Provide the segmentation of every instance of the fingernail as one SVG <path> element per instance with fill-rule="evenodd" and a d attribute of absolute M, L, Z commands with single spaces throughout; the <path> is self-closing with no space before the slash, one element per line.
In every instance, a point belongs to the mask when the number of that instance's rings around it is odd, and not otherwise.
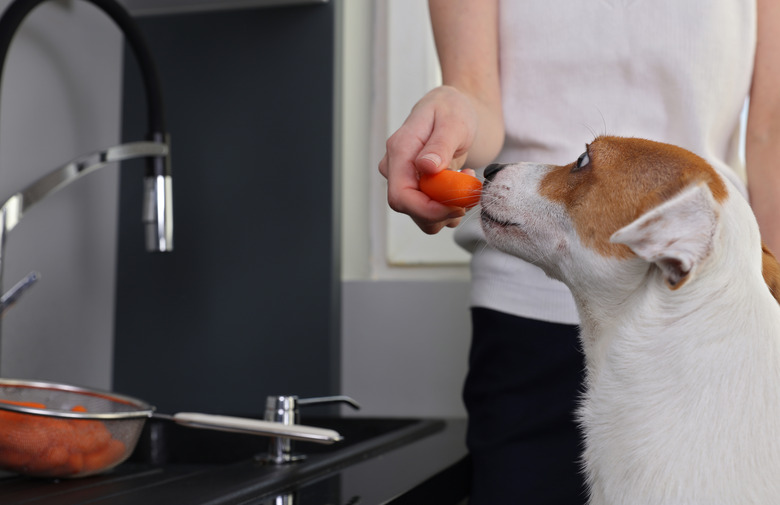
<path fill-rule="evenodd" d="M 433 163 L 437 169 L 440 165 L 442 161 L 441 157 L 437 155 L 434 153 L 428 153 L 428 154 L 421 156 L 421 159 L 427 160 Z"/>

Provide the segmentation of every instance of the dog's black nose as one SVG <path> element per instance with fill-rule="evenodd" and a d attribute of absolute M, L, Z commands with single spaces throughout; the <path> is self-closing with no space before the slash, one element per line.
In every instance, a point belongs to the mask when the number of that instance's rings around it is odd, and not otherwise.
<path fill-rule="evenodd" d="M 499 164 L 496 163 L 488 165 L 485 169 L 483 174 L 486 181 L 491 181 L 498 172 L 502 170 L 506 166 L 503 164 Z"/>

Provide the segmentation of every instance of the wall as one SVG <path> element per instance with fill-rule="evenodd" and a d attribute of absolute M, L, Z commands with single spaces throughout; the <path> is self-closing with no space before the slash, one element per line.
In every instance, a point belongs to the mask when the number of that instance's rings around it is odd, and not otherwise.
<path fill-rule="evenodd" d="M 343 241 L 341 299 L 343 327 L 341 342 L 341 391 L 356 397 L 365 405 L 361 415 L 463 415 L 459 397 L 468 346 L 467 281 L 462 269 L 398 267 L 388 265 L 382 243 L 385 206 L 383 182 L 376 176 L 377 152 L 390 125 L 372 128 L 372 105 L 384 82 L 374 78 L 374 36 L 378 26 L 372 1 L 348 0 L 334 2 L 339 10 L 337 34 L 343 39 L 336 56 L 339 64 L 338 131 L 343 133 L 335 145 L 343 172 Z M 104 388 L 111 388 L 113 351 L 117 169 L 108 168 L 85 179 L 33 210 L 11 234 L 7 252 L 6 287 L 34 268 L 42 272 L 43 278 L 3 320 L 0 375 L 53 380 Z M 44 173 L 82 153 L 117 143 L 119 139 L 122 39 L 109 20 L 93 7 L 80 1 L 54 1 L 39 7 L 22 27 L 7 62 L 0 106 L 0 197 L 4 198 Z M 174 130 L 174 173 L 187 171 L 176 151 L 180 139 Z M 150 2 L 125 0 L 125 5 L 139 12 Z M 150 370 L 141 358 L 132 364 L 140 374 Z M 167 2 L 154 0 L 156 7 L 165 8 Z M 412 105 L 402 102 L 398 115 Z M 181 348 L 191 343 L 184 339 Z"/>
<path fill-rule="evenodd" d="M 17 228 L 9 234 L 4 282 L 6 289 L 33 269 L 41 272 L 42 278 L 2 320 L 2 345 L 0 349 L 0 372 L 1 376 L 62 381 L 102 388 L 110 387 L 112 346 L 117 169 L 107 168 L 58 193 L 31 210 Z M 84 153 L 116 144 L 119 138 L 121 35 L 108 17 L 84 1 L 49 2 L 35 9 L 23 24 L 13 42 L 5 68 L 0 109 L 0 197 L 3 201 L 38 177 Z M 0 3 L 3 10 L 10 3 L 5 0 Z"/>
<path fill-rule="evenodd" d="M 468 267 L 450 260 L 458 256 L 450 233 L 432 237 L 420 233 L 407 216 L 393 215 L 386 204 L 386 184 L 376 168 L 384 152 L 384 141 L 402 122 L 415 102 L 436 82 L 436 64 L 425 3 L 414 0 L 381 0 L 370 2 L 339 1 L 339 82 L 338 164 L 342 169 L 342 391 L 360 400 L 365 407 L 359 415 L 418 416 L 465 416 L 460 394 L 467 367 L 470 327 L 468 308 Z M 399 261 L 391 250 L 402 250 L 406 262 Z"/>
<path fill-rule="evenodd" d="M 333 3 L 302 6 L 218 11 L 141 17 L 138 21 L 158 62 L 172 143 L 174 222 L 174 252 L 162 254 L 145 254 L 139 221 L 142 195 L 140 173 L 122 172 L 116 320 L 115 389 L 146 399 L 165 411 L 188 410 L 252 414 L 262 413 L 266 395 L 292 394 L 314 396 L 336 394 L 339 381 L 339 287 L 333 147 Z M 124 134 L 131 139 L 145 131 L 143 108 L 138 99 L 136 69 L 131 63 L 125 67 Z"/>

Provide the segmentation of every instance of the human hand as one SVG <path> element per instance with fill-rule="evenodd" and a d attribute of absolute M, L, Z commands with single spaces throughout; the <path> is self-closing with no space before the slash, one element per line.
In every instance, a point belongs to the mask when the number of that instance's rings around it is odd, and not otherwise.
<path fill-rule="evenodd" d="M 475 137 L 477 126 L 477 113 L 470 98 L 453 87 L 441 86 L 428 93 L 417 103 L 404 123 L 387 141 L 385 154 L 379 165 L 379 171 L 388 180 L 388 204 L 395 211 L 409 215 L 421 230 L 429 234 L 435 234 L 445 227 L 456 227 L 465 213 L 465 209 L 444 205 L 435 201 L 419 190 L 419 173 L 434 174 L 445 168 L 456 169 L 462 168 Z M 465 170 L 473 175 L 473 170 Z"/>

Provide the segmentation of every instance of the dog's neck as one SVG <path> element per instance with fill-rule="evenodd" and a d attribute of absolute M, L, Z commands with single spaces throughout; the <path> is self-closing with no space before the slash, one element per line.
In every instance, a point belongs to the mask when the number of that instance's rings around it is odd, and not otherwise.
<path fill-rule="evenodd" d="M 767 328 L 757 325 L 757 321 L 780 320 L 780 307 L 769 291 L 758 266 L 762 255 L 757 227 L 744 227 L 744 208 L 724 212 L 723 219 L 731 219 L 743 225 L 719 226 L 715 239 L 717 246 L 686 282 L 678 289 L 670 289 L 657 267 L 638 258 L 627 260 L 608 285 L 589 281 L 578 284 L 576 280 L 570 286 L 580 313 L 582 343 L 587 355 L 589 372 L 596 373 L 603 367 L 607 355 L 615 352 L 615 348 L 625 349 L 626 342 L 633 342 L 649 352 L 653 349 L 665 354 L 674 349 L 684 353 L 686 349 L 693 349 L 692 344 L 725 339 L 756 338 L 761 332 L 774 332 L 779 325 Z"/>
<path fill-rule="evenodd" d="M 738 503 L 738 498 L 723 497 L 722 483 L 715 482 L 704 491 L 693 489 L 686 497 L 687 479 L 707 480 L 708 472 L 727 476 L 732 452 L 728 443 L 711 443 L 707 433 L 749 437 L 757 469 L 773 468 L 772 449 L 765 451 L 753 441 L 775 440 L 780 434 L 774 430 L 776 423 L 756 424 L 749 435 L 744 433 L 744 417 L 780 415 L 780 400 L 778 396 L 780 307 L 756 269 L 759 245 L 745 247 L 744 236 L 741 246 L 719 247 L 690 281 L 676 290 L 670 290 L 655 267 L 648 267 L 644 284 L 623 287 L 618 291 L 626 296 L 620 308 L 595 303 L 593 298 L 577 301 L 583 318 L 581 332 L 587 360 L 587 392 L 577 416 L 588 434 L 584 459 L 593 490 L 594 503 L 608 502 L 602 498 L 624 488 L 620 481 L 625 474 L 655 477 L 638 479 L 629 496 L 619 496 L 612 503 L 630 503 L 638 496 L 657 496 L 658 482 L 680 491 L 682 499 L 671 503 Z M 668 436 L 646 439 L 648 433 L 662 431 L 668 426 L 675 426 Z M 615 461 L 621 462 L 621 473 L 609 469 Z M 740 416 L 722 416 L 725 411 L 741 412 Z M 756 470 L 757 480 L 770 478 Z M 613 304 L 619 303 L 620 294 L 612 296 Z M 704 430 L 704 424 L 718 425 Z"/>

